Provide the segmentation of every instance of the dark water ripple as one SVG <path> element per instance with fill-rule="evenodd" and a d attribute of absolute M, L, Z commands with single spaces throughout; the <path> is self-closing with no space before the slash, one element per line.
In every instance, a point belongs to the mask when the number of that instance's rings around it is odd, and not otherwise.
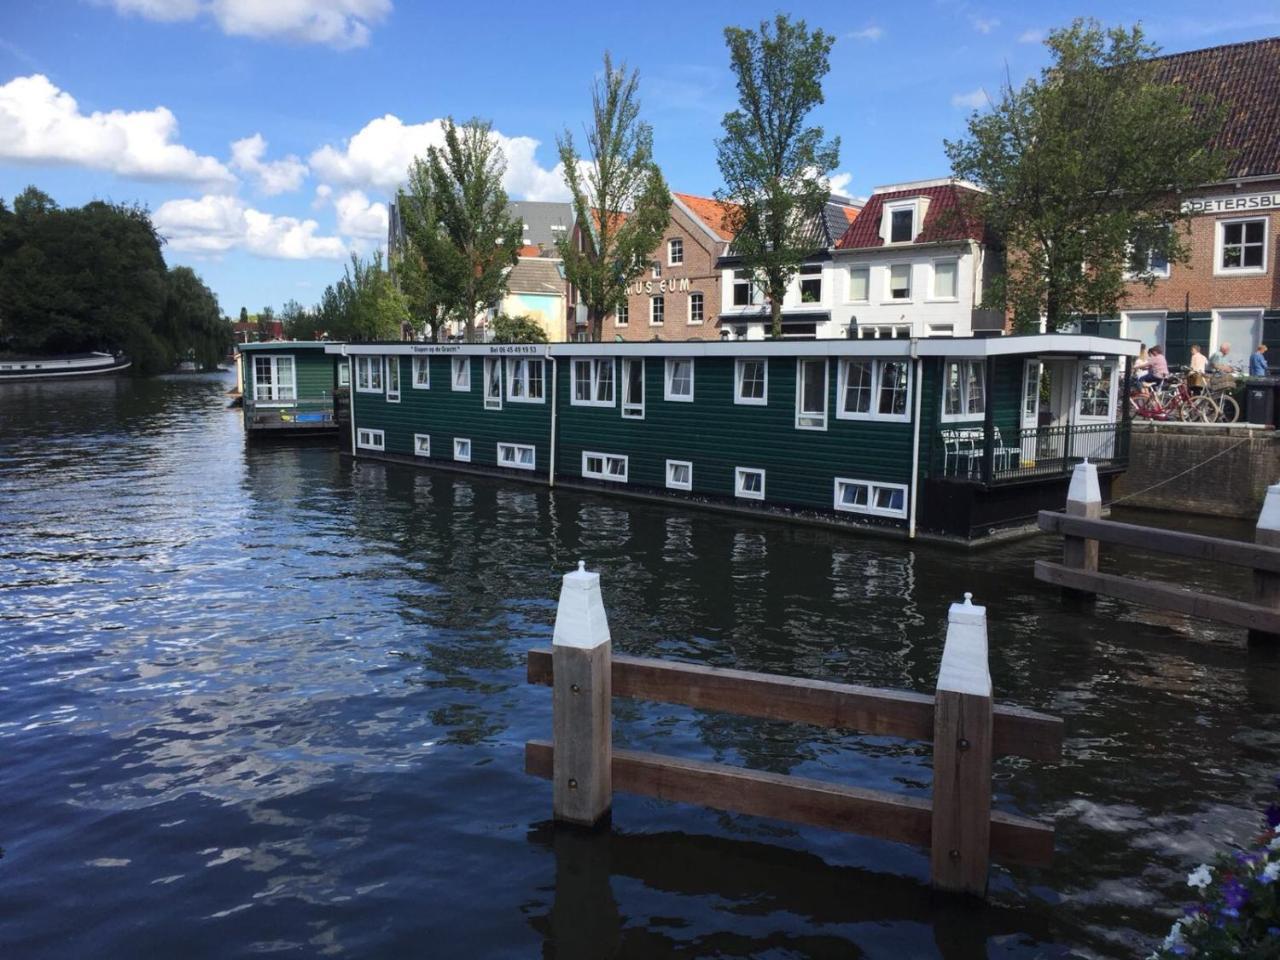
<path fill-rule="evenodd" d="M 1147 950 L 1187 891 L 1183 875 L 1220 845 L 1247 837 L 1280 754 L 1280 672 L 1274 659 L 1245 649 L 1238 633 L 1103 599 L 1092 613 L 1068 610 L 1030 578 L 1031 561 L 1054 551 L 1044 540 L 965 555 L 391 466 L 344 463 L 326 446 L 248 449 L 217 378 L 0 387 L 0 957 L 472 956 L 567 957 L 1129 956 Z M 602 571 L 615 645 L 629 653 L 922 690 L 933 688 L 948 602 L 966 589 L 990 604 L 993 677 L 999 697 L 1066 717 L 1066 759 L 1055 765 L 1002 761 L 997 772 L 997 805 L 1055 819 L 1059 852 L 1050 871 L 994 870 L 989 905 L 938 903 L 928 893 L 925 854 L 895 845 L 619 796 L 611 834 L 589 838 L 551 829 L 549 787 L 522 774 L 522 743 L 550 731 L 549 692 L 524 685 L 524 651 L 549 640 L 559 576 L 581 558 Z M 931 756 L 921 745 L 620 701 L 614 732 L 619 744 L 928 795 Z M 1185 565 L 1131 554 L 1108 559 L 1110 566 L 1186 579 Z M 1234 573 L 1196 569 L 1192 581 L 1239 591 Z"/>

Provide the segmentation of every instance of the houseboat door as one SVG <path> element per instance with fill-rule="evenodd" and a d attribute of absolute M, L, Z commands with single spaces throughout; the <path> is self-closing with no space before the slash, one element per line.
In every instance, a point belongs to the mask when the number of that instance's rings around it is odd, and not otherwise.
<path fill-rule="evenodd" d="M 1079 373 L 1075 425 L 1069 456 L 1099 460 L 1112 459 L 1115 454 L 1115 433 L 1111 426 L 1114 422 L 1117 403 L 1118 368 L 1116 358 L 1083 358 L 1078 363 Z"/>
<path fill-rule="evenodd" d="M 1032 465 L 1038 460 L 1037 440 L 1041 409 L 1041 392 L 1044 373 L 1044 365 L 1038 358 L 1024 361 L 1024 368 L 1020 422 L 1020 456 L 1023 465 Z"/>

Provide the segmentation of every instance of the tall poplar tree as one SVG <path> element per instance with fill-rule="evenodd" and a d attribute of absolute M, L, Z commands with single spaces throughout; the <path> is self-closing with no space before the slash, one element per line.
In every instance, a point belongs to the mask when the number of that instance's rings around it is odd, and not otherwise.
<path fill-rule="evenodd" d="M 574 236 L 560 237 L 556 244 L 568 279 L 587 308 L 592 340 L 600 341 L 604 317 L 626 303 L 626 289 L 642 272 L 668 225 L 671 199 L 668 187 L 652 155 L 652 127 L 640 118 L 637 71 L 627 72 L 625 64 L 615 67 L 606 51 L 603 74 L 597 77 L 592 90 L 592 119 L 584 132 L 590 159 L 580 158 L 568 129 L 557 142 L 579 229 L 588 232 L 581 250 Z"/>
<path fill-rule="evenodd" d="M 955 174 L 982 187 L 987 193 L 975 201 L 977 212 L 1005 247 L 1004 270 L 993 275 L 984 306 L 1011 311 L 1018 329 L 1036 328 L 1043 317 L 1052 331 L 1086 313 L 1114 315 L 1125 295 L 1125 281 L 1131 276 L 1153 285 L 1152 262 L 1186 262 L 1189 214 L 1182 211 L 1179 192 L 1223 178 L 1225 159 L 1210 145 L 1221 124 L 1221 112 L 1175 84 L 1160 81 L 1157 47 L 1145 41 L 1141 27 L 1104 29 L 1094 20 L 1076 19 L 1070 27 L 1051 31 L 1046 43 L 1054 62 L 1016 90 L 1009 82 L 988 111 L 971 115 L 966 138 L 944 144 Z"/>
<path fill-rule="evenodd" d="M 762 20 L 758 31 L 730 26 L 724 32 L 739 93 L 739 108 L 723 117 L 723 136 L 716 141 L 718 163 L 725 186 L 715 192 L 716 199 L 729 205 L 727 221 L 734 234 L 732 249 L 770 303 L 772 336 L 781 336 L 781 308 L 788 286 L 806 256 L 822 245 L 821 218 L 830 194 L 828 177 L 838 163 L 839 137 L 827 141 L 822 127 L 804 125 L 809 112 L 824 102 L 821 83 L 829 68 L 829 54 L 835 38 L 819 29 L 810 33 L 805 22 L 777 14 L 772 24 Z"/>

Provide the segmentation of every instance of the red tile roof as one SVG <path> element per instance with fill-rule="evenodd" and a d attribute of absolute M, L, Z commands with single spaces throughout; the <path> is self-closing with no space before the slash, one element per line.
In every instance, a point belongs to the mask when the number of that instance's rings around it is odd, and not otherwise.
<path fill-rule="evenodd" d="M 537 245 L 523 245 L 520 249 L 518 256 L 521 257 L 540 257 L 542 254 L 542 248 Z"/>
<path fill-rule="evenodd" d="M 722 239 L 726 241 L 732 239 L 733 232 L 730 226 L 730 214 L 738 208 L 733 204 L 723 203 L 714 199 L 683 193 L 672 193 L 673 197 L 681 201 L 705 226 Z"/>
<path fill-rule="evenodd" d="M 884 202 L 926 196 L 930 202 L 922 227 L 914 239 L 914 243 L 923 243 L 971 239 L 981 241 L 984 237 L 983 225 L 973 204 L 964 201 L 976 199 L 981 195 L 973 189 L 955 184 L 947 184 L 905 189 L 873 194 L 856 217 L 837 245 L 839 249 L 873 248 L 883 246 L 886 242 L 879 236 Z"/>
<path fill-rule="evenodd" d="M 1235 154 L 1229 161 L 1229 177 L 1250 177 L 1280 173 L 1280 36 L 1174 54 L 1156 58 L 1158 79 L 1179 84 L 1213 105 L 1225 107 L 1225 122 L 1214 144 Z"/>

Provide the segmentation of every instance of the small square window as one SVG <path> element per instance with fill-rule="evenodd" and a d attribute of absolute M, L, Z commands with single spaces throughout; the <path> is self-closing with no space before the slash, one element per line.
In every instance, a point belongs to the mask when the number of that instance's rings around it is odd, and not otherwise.
<path fill-rule="evenodd" d="M 536 457 L 535 448 L 531 445 L 500 443 L 497 446 L 497 461 L 499 466 L 527 470 L 534 470 L 536 466 Z"/>
<path fill-rule="evenodd" d="M 414 434 L 414 452 L 416 456 L 426 457 L 430 457 L 430 436 L 426 434 Z"/>
<path fill-rule="evenodd" d="M 625 483 L 628 477 L 628 456 L 584 451 L 582 455 L 582 476 L 586 478 Z"/>
<path fill-rule="evenodd" d="M 692 482 L 693 464 L 689 461 L 666 460 L 666 484 L 667 488 L 683 490 L 692 490 Z"/>
<path fill-rule="evenodd" d="M 470 462 L 471 458 L 471 443 L 470 439 L 460 438 L 455 438 L 453 442 L 453 460 L 461 462 Z"/>
<path fill-rule="evenodd" d="M 357 446 L 361 448 L 366 449 L 381 451 L 385 449 L 385 436 L 384 431 L 365 428 L 361 428 L 357 430 Z"/>
<path fill-rule="evenodd" d="M 757 469 L 737 467 L 735 471 L 735 495 L 740 498 L 764 500 L 765 496 L 765 471 Z"/>
<path fill-rule="evenodd" d="M 766 359 L 738 359 L 735 364 L 735 403 L 742 404 L 767 405 L 767 378 L 768 364 Z"/>

